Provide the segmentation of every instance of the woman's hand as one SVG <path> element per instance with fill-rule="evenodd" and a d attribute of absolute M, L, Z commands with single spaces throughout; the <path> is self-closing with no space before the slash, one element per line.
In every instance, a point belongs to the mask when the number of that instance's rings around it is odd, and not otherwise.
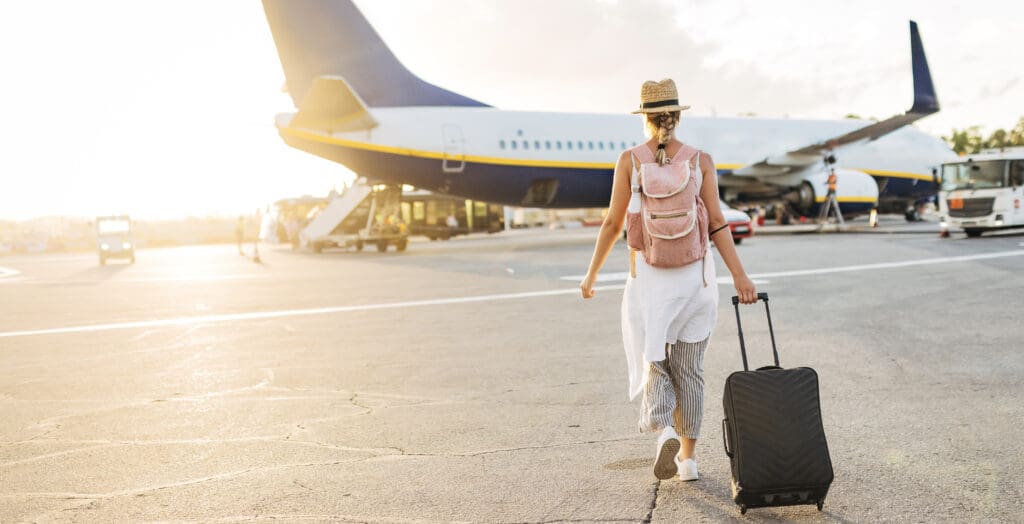
<path fill-rule="evenodd" d="M 744 304 L 752 304 L 757 302 L 757 293 L 756 288 L 752 280 L 745 274 L 742 274 L 739 278 L 734 278 L 735 289 L 740 302 Z"/>
<path fill-rule="evenodd" d="M 596 276 L 588 275 L 583 279 L 580 284 L 580 288 L 583 299 L 589 299 L 595 297 L 594 285 L 596 280 Z"/>

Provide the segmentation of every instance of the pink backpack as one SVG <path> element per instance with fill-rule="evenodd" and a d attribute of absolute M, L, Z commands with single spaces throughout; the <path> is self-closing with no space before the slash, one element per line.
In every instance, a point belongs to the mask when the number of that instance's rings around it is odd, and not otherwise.
<path fill-rule="evenodd" d="M 699 152 L 687 146 L 682 146 L 669 163 L 663 166 L 659 165 L 646 145 L 642 144 L 630 150 L 633 163 L 631 177 L 631 198 L 627 216 L 627 241 L 630 248 L 642 253 L 647 264 L 655 267 L 668 268 L 680 267 L 704 259 L 708 246 L 708 217 L 706 208 L 699 194 L 701 172 L 699 164 Z M 689 158 L 679 158 L 684 151 L 689 151 Z"/>

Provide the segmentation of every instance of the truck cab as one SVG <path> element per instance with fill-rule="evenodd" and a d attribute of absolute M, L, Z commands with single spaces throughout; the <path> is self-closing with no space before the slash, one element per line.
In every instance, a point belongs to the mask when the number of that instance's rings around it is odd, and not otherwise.
<path fill-rule="evenodd" d="M 96 221 L 97 239 L 97 246 L 100 264 L 105 265 L 108 259 L 115 258 L 127 259 L 131 263 L 135 263 L 135 246 L 132 234 L 132 223 L 130 217 L 126 215 L 110 216 L 97 217 Z"/>
<path fill-rule="evenodd" d="M 1007 228 L 1024 227 L 1024 150 L 1011 152 L 973 155 L 964 159 L 942 165 L 942 189 L 939 200 L 942 225 L 947 228 L 962 228 L 968 237 L 978 237 L 984 232 Z"/>

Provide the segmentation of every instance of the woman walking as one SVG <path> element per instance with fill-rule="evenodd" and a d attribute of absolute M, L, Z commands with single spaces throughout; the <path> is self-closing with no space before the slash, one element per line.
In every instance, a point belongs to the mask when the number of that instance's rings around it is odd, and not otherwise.
<path fill-rule="evenodd" d="M 743 269 L 719 204 L 717 173 L 710 155 L 676 139 L 675 132 L 682 111 L 690 107 L 679 105 L 676 87 L 670 78 L 659 82 L 647 81 L 641 87 L 641 108 L 633 113 L 643 115 L 649 140 L 621 154 L 616 165 L 609 209 L 600 231 L 586 278 L 580 284 L 582 297 L 592 299 L 598 274 L 629 216 L 630 272 L 622 302 L 622 329 L 629 375 L 629 393 L 631 400 L 643 393 L 639 423 L 640 431 L 660 432 L 653 473 L 660 479 L 669 479 L 678 473 L 682 480 L 698 480 L 694 449 L 700 432 L 703 409 L 703 357 L 717 316 L 718 294 L 713 254 L 707 247 L 708 240 L 713 241 L 731 275 L 741 303 L 755 303 L 756 288 Z M 659 200 L 688 199 L 691 205 L 672 212 L 651 212 Z M 680 435 L 675 431 L 673 414 L 678 410 Z"/>

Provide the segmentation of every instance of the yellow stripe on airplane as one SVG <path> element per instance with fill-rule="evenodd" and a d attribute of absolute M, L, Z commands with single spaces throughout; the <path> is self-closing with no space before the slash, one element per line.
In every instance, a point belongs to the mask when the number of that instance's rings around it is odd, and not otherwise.
<path fill-rule="evenodd" d="M 616 163 L 565 161 L 518 159 L 465 155 L 456 155 L 448 157 L 443 153 L 360 142 L 328 136 L 318 133 L 290 127 L 279 127 L 280 132 L 294 137 L 312 141 L 370 151 L 422 158 L 441 160 L 448 158 L 452 160 L 496 165 L 588 169 L 614 169 Z M 932 181 L 932 175 L 880 170 L 858 169 L 870 175 L 888 177 L 918 179 Z M 740 169 L 745 164 L 716 164 L 716 169 Z M 840 198 L 840 202 L 846 201 Z"/>

